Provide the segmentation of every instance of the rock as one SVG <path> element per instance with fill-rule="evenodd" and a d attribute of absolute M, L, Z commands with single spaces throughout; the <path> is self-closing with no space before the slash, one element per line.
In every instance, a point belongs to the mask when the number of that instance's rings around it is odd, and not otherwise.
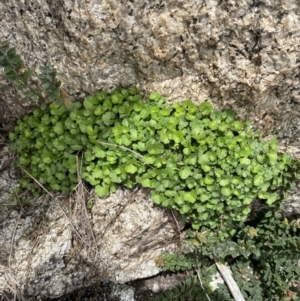
<path fill-rule="evenodd" d="M 30 206 L 13 210 L 6 209 L 3 205 L 9 203 L 7 198 L 0 198 L 1 204 L 0 224 L 2 231 L 0 235 L 0 295 L 14 291 L 16 295 L 27 300 L 38 296 L 44 298 L 57 298 L 80 289 L 94 285 L 102 281 L 109 281 L 120 284 L 157 275 L 161 270 L 155 265 L 155 260 L 161 253 L 176 251 L 181 244 L 179 234 L 184 224 L 177 215 L 168 214 L 167 211 L 155 205 L 149 198 L 148 190 L 136 189 L 132 191 L 119 189 L 116 193 L 102 199 L 83 191 L 83 186 L 79 185 L 77 193 L 69 198 L 53 197 L 49 195 L 45 195 L 31 202 Z M 172 277 L 162 276 L 141 280 L 139 286 L 140 290 L 158 292 L 172 287 L 183 279 L 176 275 Z M 299 214 L 299 186 L 298 190 L 290 193 L 289 200 L 286 204 L 286 215 Z M 18 185 L 12 180 L 8 180 L 8 171 L 4 170 L 0 175 L 0 190 L 5 189 L 8 182 L 13 188 Z M 95 202 L 91 210 L 86 209 L 85 204 L 89 200 Z"/>
<path fill-rule="evenodd" d="M 170 290 L 174 288 L 180 284 L 185 280 L 191 276 L 187 273 L 186 272 L 169 273 L 165 272 L 150 278 L 137 280 L 132 283 L 129 283 L 129 285 L 134 286 L 136 290 L 139 295 L 141 295 L 146 292 L 150 291 L 157 294 L 157 293 L 161 293 L 165 291 Z"/>
<path fill-rule="evenodd" d="M 177 248 L 177 234 L 174 223 L 165 211 L 154 204 L 149 198 L 148 193 L 142 190 L 131 191 L 119 189 L 118 192 L 104 199 L 100 199 L 93 195 L 95 203 L 91 211 L 86 211 L 83 195 L 68 199 L 64 198 L 45 196 L 35 201 L 27 208 L 23 208 L 20 213 L 15 210 L 11 211 L 8 217 L 1 219 L 1 226 L 2 230 L 0 237 L 1 258 L 0 273 L 0 292 L 9 291 L 13 282 L 16 291 L 26 300 L 37 296 L 51 298 L 57 298 L 67 293 L 93 284 L 100 281 L 112 281 L 116 283 L 124 283 L 139 278 L 143 278 L 158 274 L 160 270 L 155 263 L 155 258 L 164 252 L 173 251 Z"/>
<path fill-rule="evenodd" d="M 283 0 L 275 6 L 271 1 L 230 0 L 221 2 L 213 0 L 170 0 L 165 3 L 155 0 L 118 1 L 114 0 L 93 1 L 81 0 L 61 0 L 57 1 L 41 0 L 24 1 L 8 0 L 0 2 L 0 40 L 9 40 L 21 55 L 27 67 L 39 72 L 39 66 L 49 60 L 56 69 L 70 100 L 81 100 L 87 95 L 101 89 L 109 91 L 117 87 L 135 85 L 146 94 L 157 89 L 172 102 L 188 98 L 200 102 L 208 99 L 218 108 L 228 107 L 234 109 L 242 119 L 250 119 L 254 129 L 261 129 L 267 138 L 276 135 L 282 148 L 299 157 L 300 145 L 300 104 L 299 49 L 300 8 L 296 0 Z M 0 261 L 0 291 L 12 290 L 28 298 L 38 295 L 53 298 L 104 279 L 122 283 L 141 277 L 147 277 L 159 273 L 153 259 L 162 252 L 175 250 L 177 236 L 173 222 L 163 210 L 153 205 L 146 192 L 140 191 L 131 192 L 119 190 L 117 194 L 103 200 L 97 199 L 94 208 L 87 213 L 84 209 L 85 198 L 62 199 L 57 197 L 44 196 L 20 211 L 9 211 L 1 206 Z M 0 129 L 10 130 L 18 118 L 31 111 L 37 104 L 21 95 L 0 71 Z M 286 209 L 287 213 L 300 212 L 299 192 L 292 194 L 292 205 Z M 15 187 L 15 182 L 7 178 L 1 182 L 1 190 Z M 0 200 L 9 200 L 2 193 Z M 33 77 L 32 84 L 37 82 Z"/>
<path fill-rule="evenodd" d="M 27 66 L 37 71 L 39 66 L 49 59 L 58 71 L 58 76 L 71 100 L 79 99 L 100 89 L 110 90 L 120 86 L 136 85 L 146 94 L 157 89 L 171 101 L 190 98 L 198 102 L 209 99 L 218 107 L 231 107 L 238 112 L 240 117 L 250 119 L 254 127 L 262 129 L 266 136 L 276 134 L 279 138 L 282 145 L 299 147 L 300 127 L 299 117 L 300 87 L 298 49 L 300 20 L 300 8 L 296 0 L 283 0 L 275 6 L 269 1 L 232 0 L 228 2 L 220 3 L 214 0 L 200 1 L 171 0 L 166 3 L 146 0 L 126 1 L 107 0 L 99 2 L 79 0 L 75 2 L 70 0 L 50 1 L 42 0 L 26 1 L 8 0 L 0 2 L 0 40 L 8 39 L 21 55 Z M 0 109 L 3 116 L 3 127 L 10 128 L 15 120 L 31 109 L 34 103 L 24 97 L 0 75 Z"/>
<path fill-rule="evenodd" d="M 120 301 L 135 301 L 134 294 L 134 290 L 132 287 L 125 285 L 116 284 L 114 286 L 110 296 L 112 299 L 116 299 Z"/>

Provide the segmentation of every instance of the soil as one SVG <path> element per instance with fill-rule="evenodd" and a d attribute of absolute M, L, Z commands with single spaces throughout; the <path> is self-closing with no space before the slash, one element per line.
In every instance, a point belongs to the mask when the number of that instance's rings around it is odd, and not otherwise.
<path fill-rule="evenodd" d="M 145 279 L 139 279 L 123 285 L 117 284 L 117 285 L 112 282 L 102 282 L 93 286 L 77 290 L 71 293 L 55 299 L 43 298 L 39 297 L 33 298 L 29 301 L 150 301 L 154 300 L 156 296 L 160 295 L 161 293 L 178 285 L 182 281 L 187 278 L 187 274 L 183 273 L 177 273 L 163 272 L 158 275 Z M 0 296 L 0 301 L 24 301 L 22 300 L 16 299 L 12 296 Z"/>
<path fill-rule="evenodd" d="M 117 285 L 111 282 L 103 282 L 94 286 L 83 289 L 76 291 L 57 299 L 52 299 L 51 300 L 64 301 L 116 301 L 149 301 L 154 300 L 156 296 L 157 296 L 166 290 L 172 288 L 176 286 L 183 280 L 188 276 L 184 273 L 173 274 L 173 273 L 162 272 L 158 275 L 145 279 L 136 280 L 131 282 L 124 285 Z M 135 296 L 130 296 L 130 293 L 126 294 L 126 290 L 133 291 Z M 51 299 L 44 300 L 33 300 L 36 301 L 50 301 Z M 120 296 L 120 292 L 123 292 L 121 298 Z M 123 296 L 126 295 L 126 298 Z"/>
<path fill-rule="evenodd" d="M 80 289 L 59 298 L 53 299 L 38 297 L 25 300 L 32 301 L 150 301 L 156 299 L 154 298 L 167 290 L 175 287 L 188 277 L 188 275 L 184 273 L 177 273 L 163 272 L 158 275 L 149 278 L 132 281 L 126 284 L 116 284 L 112 282 L 102 282 L 86 288 Z M 12 295 L 0 296 L 0 301 L 25 301 L 17 299 Z"/>

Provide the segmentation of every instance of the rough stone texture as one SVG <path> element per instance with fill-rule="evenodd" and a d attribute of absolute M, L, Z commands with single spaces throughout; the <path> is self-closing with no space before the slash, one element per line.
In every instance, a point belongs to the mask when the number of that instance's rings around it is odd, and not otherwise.
<path fill-rule="evenodd" d="M 0 296 L 14 291 L 20 300 L 29 300 L 35 297 L 57 298 L 61 296 L 103 281 L 111 281 L 115 283 L 124 283 L 153 276 L 161 272 L 155 263 L 155 259 L 164 252 L 179 250 L 181 243 L 180 233 L 183 229 L 184 224 L 177 215 L 169 214 L 164 210 L 153 204 L 148 195 L 148 191 L 142 190 L 125 191 L 121 190 L 107 198 L 101 199 L 87 193 L 83 194 L 80 188 L 74 196 L 69 199 L 46 195 L 31 203 L 29 207 L 18 207 L 14 210 L 9 210 L 3 205 L 11 202 L 9 196 L 14 188 L 18 186 L 17 181 L 9 177 L 9 171 L 8 167 L 1 171 L 9 159 L 7 149 L 4 149 L 0 157 L 0 271 Z M 169 288 L 179 281 L 163 276 L 139 282 L 140 289 L 156 291 Z M 290 193 L 285 210 L 286 215 L 299 215 L 299 192 L 295 191 Z M 86 201 L 95 199 L 95 203 L 91 211 L 85 209 Z M 10 170 L 10 176 L 14 176 L 13 170 Z M 298 191 L 300 191 L 300 183 L 298 183 Z"/>
<path fill-rule="evenodd" d="M 164 210 L 154 205 L 145 191 L 139 190 L 131 192 L 121 190 L 105 199 L 96 198 L 95 204 L 91 212 L 86 212 L 78 198 L 69 200 L 64 198 L 45 196 L 38 199 L 28 208 L 18 212 L 14 210 L 4 219 L 0 218 L 1 229 L 0 242 L 1 255 L 0 262 L 0 293 L 11 290 L 8 286 L 15 287 L 15 291 L 26 300 L 35 296 L 55 298 L 100 281 L 110 281 L 121 283 L 158 274 L 160 270 L 155 263 L 155 259 L 164 252 L 177 250 L 178 244 L 178 239 L 174 223 Z"/>
<path fill-rule="evenodd" d="M 27 66 L 38 72 L 39 66 L 48 60 L 58 69 L 58 76 L 71 100 L 77 100 L 99 89 L 111 90 L 115 87 L 137 85 L 145 94 L 157 89 L 171 101 L 190 98 L 198 102 L 208 99 L 218 108 L 230 107 L 237 111 L 240 117 L 250 119 L 254 129 L 262 129 L 265 136 L 269 137 L 275 134 L 279 139 L 282 149 L 300 157 L 300 88 L 299 55 L 300 33 L 300 7 L 297 0 L 279 0 L 275 3 L 269 0 L 171 0 L 167 1 L 153 0 L 8 0 L 0 2 L 0 40 L 8 39 L 18 50 Z M 121 214 L 116 213 L 128 199 L 117 195 L 98 203 L 91 213 L 96 243 L 89 228 L 81 229 L 67 202 L 60 199 L 46 200 L 40 199 L 31 209 L 32 215 L 20 216 L 14 210 L 11 214 L 1 207 L 2 231 L 0 236 L 1 258 L 0 292 L 8 283 L 12 288 L 18 287 L 22 293 L 29 295 L 43 294 L 47 296 L 57 296 L 70 290 L 72 286 L 83 286 L 105 276 L 113 280 L 126 281 L 136 275 L 143 277 L 157 272 L 149 255 L 154 256 L 165 247 L 173 248 L 174 233 L 166 231 L 167 241 L 157 240 L 156 232 L 170 228 L 158 207 L 150 208 L 146 197 L 135 198 L 134 203 L 129 202 Z M 19 93 L 0 73 L 0 128 L 10 129 L 16 119 L 30 111 L 34 104 Z M 300 212 L 299 192 L 292 194 L 287 213 Z M 134 217 L 142 223 L 132 227 L 131 221 L 133 214 L 131 210 L 139 210 Z M 156 216 L 156 224 L 148 225 L 148 220 L 153 218 L 152 214 Z M 67 216 L 71 216 L 76 231 L 71 227 Z M 2 188 L 12 184 L 7 180 Z M 140 263 L 140 267 L 133 266 L 133 262 Z"/>
<path fill-rule="evenodd" d="M 8 39 L 18 49 L 28 66 L 34 69 L 49 59 L 57 69 L 64 88 L 72 100 L 80 98 L 101 88 L 109 90 L 119 86 L 137 85 L 146 93 L 154 89 L 159 90 L 172 101 L 184 98 L 191 98 L 196 101 L 211 100 L 218 107 L 231 106 L 244 118 L 250 118 L 256 128 L 262 128 L 266 134 L 277 134 L 281 140 L 281 144 L 299 146 L 300 128 L 299 116 L 300 96 L 299 74 L 300 8 L 296 0 L 279 0 L 275 6 L 273 1 L 239 0 L 220 1 L 214 0 L 172 0 L 165 2 L 158 0 L 107 0 L 103 1 L 73 0 L 37 0 L 29 1 L 9 0 L 0 2 L 0 39 Z M 29 109 L 31 103 L 23 98 L 2 76 L 0 80 L 0 107 L 5 119 L 5 126 Z"/>

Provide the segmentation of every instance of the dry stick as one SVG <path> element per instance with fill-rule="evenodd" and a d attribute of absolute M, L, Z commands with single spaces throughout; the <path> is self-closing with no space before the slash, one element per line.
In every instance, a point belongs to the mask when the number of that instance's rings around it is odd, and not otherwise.
<path fill-rule="evenodd" d="M 58 205 L 59 209 L 63 212 L 63 214 L 68 221 L 72 229 L 73 229 L 75 233 L 84 243 L 90 247 L 92 245 L 82 237 L 78 232 L 72 222 L 67 215 L 60 205 Z M 101 258 L 97 255 L 95 256 L 100 259 L 102 261 L 103 261 L 106 266 L 107 266 L 107 263 Z M 99 252 L 97 248 L 92 246 L 92 249 L 97 250 L 95 251 Z"/>
<path fill-rule="evenodd" d="M 41 187 L 44 191 L 52 197 L 54 197 L 41 183 L 37 180 L 28 172 L 22 167 L 21 167 L 27 174 L 29 176 Z M 79 234 L 76 230 L 72 223 L 64 211 L 59 204 L 58 206 L 63 213 L 65 217 L 66 217 L 74 231 L 75 231 L 79 238 L 86 243 L 87 243 Z"/>
<path fill-rule="evenodd" d="M 11 257 L 13 249 L 13 244 L 15 236 L 16 231 L 20 220 L 21 214 L 22 216 L 22 211 L 21 211 L 16 222 L 11 241 L 11 245 L 9 255 L 8 264 L 8 268 L 10 272 L 11 270 Z M 12 281 L 14 285 L 15 288 L 17 284 L 19 287 L 20 285 L 17 281 L 10 273 L 6 271 L 5 276 L 7 282 Z M 18 290 L 7 283 L 8 288 L 14 293 L 14 301 L 15 301 L 18 296 L 19 300 L 20 298 L 23 300 L 22 296 L 19 296 L 18 291 Z M 20 203 L 19 197 L 17 196 L 19 203 Z"/>
<path fill-rule="evenodd" d="M 227 285 L 235 301 L 245 301 L 245 300 L 237 284 L 232 276 L 232 274 L 230 268 L 223 264 L 218 263 L 215 257 L 215 263 L 220 273 Z"/>
<path fill-rule="evenodd" d="M 13 291 L 14 297 L 13 301 L 14 301 L 18 300 L 15 298 L 17 298 L 17 294 L 16 289 L 7 283 L 6 282 L 6 286 L 11 290 L 12 293 Z M 7 282 L 10 281 L 6 278 L 8 278 L 7 276 L 7 272 L 4 273 L 6 273 L 5 276 Z M 7 300 L 9 300 L 8 297 Z M 11 277 L 10 274 L 9 276 Z"/>
<path fill-rule="evenodd" d="M 171 209 L 171 212 L 174 220 L 175 220 L 178 230 L 179 231 L 180 231 L 180 227 L 178 222 L 174 214 L 173 209 Z"/>
<path fill-rule="evenodd" d="M 126 150 L 131 152 L 142 158 L 143 158 L 144 162 L 143 162 L 145 165 L 146 161 L 145 157 L 138 153 L 124 146 L 119 145 L 105 142 L 101 141 L 98 142 L 101 144 L 111 146 L 123 148 L 121 149 Z"/>
<path fill-rule="evenodd" d="M 90 243 L 84 240 L 78 232 L 60 205 L 58 205 L 58 206 L 63 213 L 66 218 L 76 234 L 81 240 L 89 246 L 90 246 Z M 22 170 L 24 170 L 28 176 L 34 180 L 44 191 L 52 197 L 54 197 L 41 183 L 37 180 L 27 171 L 21 166 L 20 166 Z M 97 255 L 95 256 L 102 261 L 103 261 L 106 266 L 107 266 L 107 263 L 101 258 Z M 92 230 L 93 241 L 94 239 L 94 243 L 96 246 L 96 240 L 93 232 Z M 96 248 L 98 247 L 91 247 L 97 251 L 98 254 L 99 250 Z M 78 167 L 78 159 L 76 155 L 77 163 L 77 169 Z M 78 169 L 77 170 L 78 172 Z M 91 228 L 91 225 L 90 226 Z"/>
<path fill-rule="evenodd" d="M 59 204 L 58 206 L 63 213 L 65 217 L 66 217 L 70 224 L 73 229 L 78 237 L 85 243 L 88 245 L 90 244 L 84 240 L 77 231 L 72 223 L 64 211 Z M 54 197 L 41 183 L 37 180 L 27 171 L 21 166 L 20 166 L 28 175 L 29 176 L 41 187 L 44 191 L 52 197 Z M 97 256 L 95 256 L 101 260 L 104 260 Z M 94 250 L 95 248 L 98 253 L 98 251 L 95 247 Z"/>
<path fill-rule="evenodd" d="M 53 198 L 54 197 L 41 183 L 37 180 L 25 169 L 20 165 L 19 165 L 22 170 L 26 172 L 25 173 L 37 183 L 43 190 Z"/>
<path fill-rule="evenodd" d="M 97 243 L 92 226 L 91 225 L 88 214 L 86 209 L 86 205 L 84 202 L 83 207 L 85 210 L 85 215 L 93 241 L 94 246 L 93 244 L 92 246 L 90 242 L 86 242 L 79 234 L 76 230 L 74 226 L 69 219 L 65 213 L 64 211 L 64 214 L 75 231 L 75 232 L 81 240 L 93 250 L 97 252 L 96 253 L 95 257 L 101 260 L 108 269 L 108 265 L 106 261 L 98 255 L 99 251 L 98 246 L 97 248 Z M 78 187 L 83 188 L 82 180 L 80 176 L 82 168 L 82 165 L 83 161 L 81 161 L 81 164 L 80 169 L 79 171 L 78 157 L 76 154 L 76 163 L 78 182 L 79 182 L 77 186 Z"/>
<path fill-rule="evenodd" d="M 17 228 L 22 214 L 22 206 L 18 195 L 16 195 L 18 199 L 18 201 L 21 206 L 21 211 L 16 221 L 16 223 L 15 227 L 13 231 L 13 235 L 12 236 L 10 249 L 8 263 L 8 268 L 10 272 L 11 270 L 11 258 L 13 250 L 13 245 Z M 5 277 L 7 281 L 8 282 L 13 280 L 13 283 L 15 287 L 16 287 L 16 285 L 20 286 L 20 285 L 17 281 L 10 273 L 6 271 L 5 276 Z M 8 288 L 14 293 L 14 301 L 15 301 L 17 297 L 21 300 L 23 300 L 22 296 L 19 296 L 18 290 L 15 288 L 15 289 L 10 285 L 7 283 Z M 9 276 L 9 280 L 8 278 Z"/>
<path fill-rule="evenodd" d="M 69 218 L 68 217 L 64 210 L 62 209 L 60 205 L 58 205 L 58 206 L 63 213 L 66 218 L 76 234 L 82 241 L 88 245 L 89 245 L 89 243 L 83 239 L 76 229 Z"/>
<path fill-rule="evenodd" d="M 87 221 L 89 228 L 91 234 L 93 239 L 94 245 L 97 246 L 96 241 L 96 239 L 90 222 L 89 217 L 87 213 L 86 206 L 85 202 L 84 201 L 83 205 L 85 217 Z M 82 182 L 81 181 L 81 177 L 82 163 L 84 161 L 81 161 L 81 165 L 79 170 L 78 160 L 78 156 L 76 156 L 77 173 L 78 181 Z M 98 253 L 98 251 L 96 246 L 96 250 Z M 81 187 L 82 189 L 82 184 Z"/>
<path fill-rule="evenodd" d="M 15 277 L 13 277 L 11 273 L 11 269 L 9 267 L 8 272 L 6 268 L 4 273 L 4 275 L 7 282 L 6 285 L 13 293 L 14 295 L 14 301 L 16 301 L 18 297 L 18 300 L 20 301 L 24 300 L 23 296 L 19 293 L 17 287 L 20 287 L 20 282 L 19 284 Z"/>
<path fill-rule="evenodd" d="M 196 269 L 197 274 L 201 287 L 205 293 L 208 300 L 211 301 L 211 300 L 203 286 L 203 285 L 198 269 L 200 268 L 198 267 L 197 271 Z"/>
<path fill-rule="evenodd" d="M 83 161 L 84 160 L 81 160 L 81 164 L 79 169 L 78 159 L 78 155 L 76 155 L 76 168 L 77 172 L 78 186 L 81 182 L 81 177 L 80 177 L 82 169 Z M 82 156 L 83 158 L 83 153 Z"/>
<path fill-rule="evenodd" d="M 10 250 L 8 263 L 9 269 L 10 267 L 11 257 L 13 249 L 13 244 L 15 236 L 16 231 L 20 220 L 21 214 L 22 216 L 22 210 L 19 215 L 17 221 L 16 219 L 16 224 L 14 229 L 11 241 L 11 245 Z"/>

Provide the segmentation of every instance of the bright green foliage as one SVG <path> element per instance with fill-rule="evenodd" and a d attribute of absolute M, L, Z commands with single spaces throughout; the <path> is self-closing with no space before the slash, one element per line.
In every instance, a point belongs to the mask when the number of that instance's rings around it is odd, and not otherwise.
<path fill-rule="evenodd" d="M 52 101 L 54 101 L 58 104 L 63 105 L 70 106 L 65 98 L 61 94 L 59 87 L 62 83 L 56 79 L 56 71 L 51 65 L 49 61 L 43 66 L 40 67 L 40 72 L 37 76 L 41 82 L 41 85 L 37 87 L 29 83 L 31 75 L 33 74 L 33 71 L 29 69 L 25 69 L 25 66 L 23 61 L 19 54 L 16 53 L 16 49 L 10 46 L 8 41 L 0 42 L 0 66 L 4 68 L 4 73 L 7 78 L 15 83 L 17 88 L 26 96 L 31 98 L 35 101 L 41 104 L 41 108 L 45 108 L 45 103 L 49 102 L 48 98 Z"/>
<path fill-rule="evenodd" d="M 76 155 L 83 160 L 81 177 L 94 186 L 97 194 L 102 197 L 116 190 L 121 183 L 130 188 L 139 183 L 145 187 L 151 188 L 153 201 L 158 204 L 178 210 L 196 229 L 205 226 L 211 228 L 220 228 L 220 223 L 229 227 L 246 219 L 250 211 L 251 201 L 255 198 L 262 198 L 270 206 L 281 199 L 280 192 L 289 188 L 297 175 L 295 171 L 298 164 L 289 156 L 277 154 L 277 143 L 275 139 L 270 142 L 265 142 L 258 133 L 253 133 L 248 125 L 236 120 L 232 111 L 215 111 L 210 103 L 205 102 L 197 106 L 190 99 L 169 106 L 164 98 L 157 92 L 153 92 L 147 101 L 143 101 L 136 88 L 118 89 L 109 94 L 103 92 L 87 97 L 83 103 L 75 103 L 70 111 L 53 102 L 43 113 L 39 108 L 18 122 L 14 132 L 10 136 L 14 148 L 19 156 L 19 162 L 23 166 L 46 187 L 67 193 L 77 185 Z M 54 83 L 55 74 L 47 69 L 42 69 L 50 81 Z"/>
<path fill-rule="evenodd" d="M 300 276 L 300 272 L 292 261 L 299 252 L 299 224 L 282 218 L 277 209 L 286 190 L 293 186 L 293 182 L 297 177 L 298 161 L 285 154 L 277 154 L 277 140 L 264 141 L 259 133 L 253 133 L 248 124 L 236 120 L 233 111 L 215 111 L 210 103 L 204 102 L 198 106 L 187 100 L 169 106 L 159 92 L 153 92 L 145 103 L 135 87 L 128 89 L 118 89 L 109 94 L 102 91 L 85 99 L 83 103 L 74 103 L 70 110 L 53 102 L 43 111 L 38 109 L 17 122 L 14 132 L 10 134 L 13 149 L 17 152 L 20 164 L 46 187 L 66 194 L 77 186 L 78 178 L 77 171 L 84 180 L 95 187 L 95 192 L 102 198 L 115 191 L 120 184 L 130 188 L 137 184 L 151 189 L 151 197 L 155 203 L 178 210 L 197 232 L 188 231 L 187 255 L 163 255 L 158 261 L 164 270 L 179 271 L 189 270 L 197 271 L 197 275 L 184 282 L 177 290 L 168 292 L 157 300 L 189 300 L 190 296 L 195 296 L 194 300 L 205 300 L 208 294 L 212 300 L 233 300 L 225 285 L 213 293 L 209 286 L 210 276 L 214 269 L 214 258 L 227 261 L 235 274 L 235 278 L 247 300 L 283 300 L 283 296 L 290 288 L 290 282 Z M 246 227 L 245 221 L 251 210 L 251 204 L 255 197 L 269 205 L 269 213 L 265 213 Z M 27 180 L 23 180 L 23 187 L 31 187 Z M 205 282 L 199 286 L 199 275 Z"/>

